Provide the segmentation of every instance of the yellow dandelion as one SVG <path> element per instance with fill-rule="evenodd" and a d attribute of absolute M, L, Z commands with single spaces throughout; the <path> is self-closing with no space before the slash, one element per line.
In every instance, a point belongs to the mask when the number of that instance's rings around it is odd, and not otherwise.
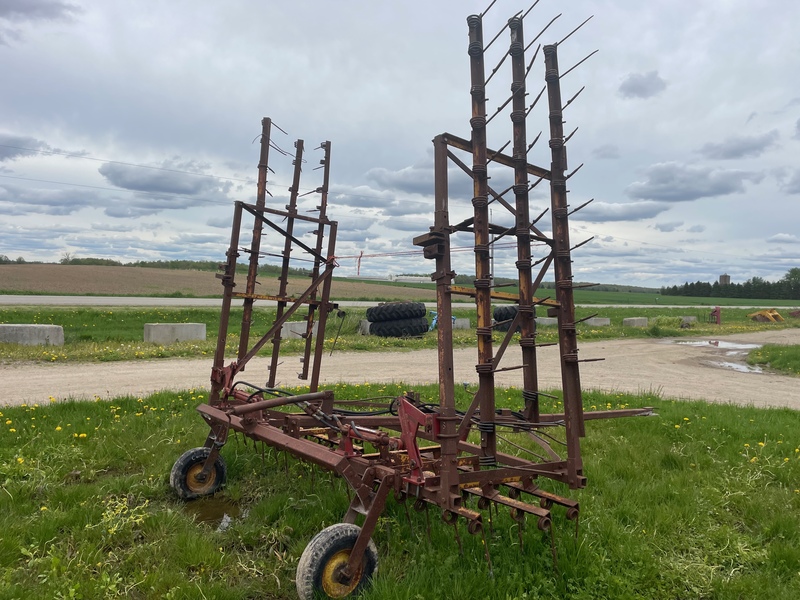
<path fill-rule="evenodd" d="M 61 431 L 62 429 L 62 427 L 61 426 L 57 426 L 55 429 L 55 431 Z"/>
<path fill-rule="evenodd" d="M 49 509 L 45 506 L 43 506 L 39 509 L 43 512 L 48 510 Z"/>
<path fill-rule="evenodd" d="M 744 446 L 745 448 L 749 448 L 750 447 L 749 443 L 745 443 Z"/>
<path fill-rule="evenodd" d="M 674 426 L 677 430 L 678 429 L 681 427 L 679 424 L 675 424 Z"/>
<path fill-rule="evenodd" d="M 77 437 L 82 438 L 86 438 L 88 434 L 82 433 Z"/>
<path fill-rule="evenodd" d="M 10 428 L 9 431 L 11 433 L 16 433 L 17 430 L 14 428 Z"/>
<path fill-rule="evenodd" d="M 19 464 L 23 464 L 25 461 L 26 460 L 22 457 L 18 457 L 17 460 L 17 461 Z"/>
<path fill-rule="evenodd" d="M 7 419 L 5 422 L 6 425 L 10 425 L 12 424 L 12 420 L 11 419 Z"/>
<path fill-rule="evenodd" d="M 765 445 L 765 443 L 763 442 L 758 442 L 758 444 L 760 447 L 764 447 Z"/>

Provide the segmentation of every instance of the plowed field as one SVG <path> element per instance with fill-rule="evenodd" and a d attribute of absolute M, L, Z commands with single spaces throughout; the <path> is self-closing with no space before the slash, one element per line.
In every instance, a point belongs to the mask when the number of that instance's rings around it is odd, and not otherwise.
<path fill-rule="evenodd" d="M 127 295 L 166 296 L 177 295 L 202 297 L 207 296 L 221 296 L 222 285 L 213 272 L 132 267 L 43 264 L 0 265 L 0 293 L 22 293 L 84 295 Z M 334 280 L 332 287 L 332 297 L 337 300 L 360 299 L 404 300 L 435 301 L 435 290 L 376 283 Z M 262 276 L 257 293 L 274 294 L 278 292 L 278 282 L 274 276 Z M 288 291 L 291 296 L 304 292 L 310 282 L 309 278 L 294 278 L 289 281 Z M 236 276 L 243 286 L 246 277 L 242 274 Z"/>

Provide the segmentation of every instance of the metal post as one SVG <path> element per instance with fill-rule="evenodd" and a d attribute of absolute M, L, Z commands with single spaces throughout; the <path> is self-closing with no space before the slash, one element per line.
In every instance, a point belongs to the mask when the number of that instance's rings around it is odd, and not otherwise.
<path fill-rule="evenodd" d="M 481 442 L 481 465 L 494 466 L 496 454 L 494 369 L 493 365 L 490 262 L 489 250 L 488 194 L 485 85 L 482 20 L 479 15 L 470 15 L 467 20 L 469 28 L 469 41 L 468 52 L 470 57 L 471 79 L 472 116 L 471 120 L 474 188 L 473 207 L 474 220 L 475 284 L 476 293 L 478 362 L 476 366 L 479 382 L 479 399 Z"/>
<path fill-rule="evenodd" d="M 566 180 L 567 160 L 563 129 L 563 115 L 557 52 L 557 45 L 548 45 L 543 48 L 545 60 L 545 75 L 548 96 L 550 129 L 551 167 L 551 203 L 554 263 L 556 286 L 556 299 L 559 303 L 557 310 L 561 359 L 561 369 L 566 427 L 568 480 L 571 487 L 578 487 L 582 469 L 579 438 L 585 435 L 579 372 L 575 321 L 569 233 Z"/>
<path fill-rule="evenodd" d="M 331 144 L 329 140 L 319 144 L 325 153 L 321 163 L 323 167 L 323 184 L 319 190 L 321 195 L 319 208 L 319 221 L 316 233 L 317 237 L 315 250 L 317 255 L 314 260 L 312 271 L 310 275 L 313 282 L 318 277 L 322 261 L 317 257 L 321 256 L 324 237 L 325 225 L 328 221 L 327 214 L 327 200 L 329 187 L 330 167 L 330 158 Z M 312 302 L 308 306 L 306 337 L 301 372 L 298 377 L 304 380 L 308 378 L 309 364 L 311 353 L 314 320 L 317 307 L 313 301 L 318 297 L 316 289 L 311 296 Z M 318 337 L 322 338 L 330 307 L 326 305 L 320 305 L 320 315 L 318 329 Z M 317 362 L 322 354 L 322 345 L 314 356 Z M 324 302 L 328 302 L 329 296 L 323 296 Z M 329 236 L 336 233 L 329 230 Z M 315 367 L 316 371 L 319 372 L 319 367 Z"/>
<path fill-rule="evenodd" d="M 265 204 L 271 129 L 271 118 L 263 118 L 262 123 L 261 150 L 258 168 L 257 199 L 256 204 L 258 208 L 263 208 Z M 261 238 L 263 225 L 259 219 L 255 219 L 252 236 L 246 290 L 246 294 L 251 295 L 255 292 Z M 243 313 L 238 356 L 240 360 L 247 353 L 254 300 L 252 297 L 245 297 L 243 303 Z"/>
<path fill-rule="evenodd" d="M 286 208 L 288 215 L 285 229 L 286 233 L 284 248 L 282 258 L 281 271 L 279 277 L 279 285 L 278 298 L 285 298 L 287 294 L 288 277 L 292 247 L 292 237 L 294 228 L 295 216 L 297 212 L 297 199 L 299 191 L 300 177 L 302 169 L 303 152 L 304 144 L 302 139 L 298 139 L 295 143 L 296 153 L 295 152 L 293 179 L 290 189 L 290 200 Z M 268 387 L 274 387 L 276 379 L 281 340 L 281 328 L 275 334 L 272 341 L 273 345 L 271 360 L 269 368 Z M 277 311 L 276 320 L 282 317 L 287 304 L 286 300 L 278 299 L 277 304 Z"/>
<path fill-rule="evenodd" d="M 509 25 L 511 40 L 509 52 L 512 65 L 512 77 L 511 90 L 513 99 L 511 117 L 513 128 L 514 187 L 516 216 L 517 257 L 516 266 L 518 270 L 519 296 L 519 320 L 521 328 L 521 337 L 520 342 L 523 367 L 523 393 L 526 417 L 538 423 L 539 415 L 538 382 L 536 348 L 535 344 L 536 328 L 533 300 L 534 295 L 531 254 L 531 240 L 527 161 L 526 110 L 526 66 L 524 52 L 523 19 L 517 16 L 509 20 Z"/>

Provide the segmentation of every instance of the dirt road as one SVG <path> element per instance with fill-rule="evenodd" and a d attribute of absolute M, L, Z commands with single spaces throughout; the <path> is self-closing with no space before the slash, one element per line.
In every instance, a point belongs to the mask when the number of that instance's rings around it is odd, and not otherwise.
<path fill-rule="evenodd" d="M 749 344 L 800 344 L 800 328 L 721 337 L 717 341 L 706 338 L 682 338 L 678 340 L 613 340 L 581 344 L 581 359 L 606 358 L 600 362 L 586 362 L 581 365 L 582 388 L 608 391 L 656 393 L 665 398 L 682 398 L 755 405 L 800 408 L 800 378 L 770 373 L 743 372 L 746 368 L 744 360 Z M 56 398 L 108 399 L 124 395 L 143 395 L 163 389 L 207 388 L 211 365 L 208 359 L 165 359 L 150 361 L 72 364 L 14 364 L 1 366 L 4 394 L 0 398 L 0 405 L 46 403 L 51 395 Z M 339 353 L 323 358 L 322 383 L 404 382 L 410 385 L 438 381 L 436 350 L 422 350 L 402 353 Z M 542 389 L 560 387 L 557 347 L 546 347 L 539 350 L 539 372 Z M 476 385 L 474 348 L 455 351 L 455 381 Z M 278 385 L 292 386 L 302 382 L 295 377 L 300 370 L 299 357 L 287 357 L 280 368 Z M 259 360 L 251 363 L 241 378 L 255 382 L 264 382 L 267 361 Z M 497 373 L 499 385 L 520 385 L 519 371 Z M 503 365 L 514 366 L 520 364 L 518 347 L 508 348 Z"/>

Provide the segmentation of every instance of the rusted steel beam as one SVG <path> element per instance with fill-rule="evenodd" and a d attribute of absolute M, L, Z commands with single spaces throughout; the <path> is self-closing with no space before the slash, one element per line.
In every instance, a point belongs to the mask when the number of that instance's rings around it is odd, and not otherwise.
<path fill-rule="evenodd" d="M 520 342 L 523 366 L 523 397 L 525 404 L 525 415 L 536 422 L 539 417 L 538 372 L 535 340 L 536 336 L 535 305 L 532 272 L 528 175 L 527 170 L 527 149 L 525 84 L 526 70 L 524 51 L 525 47 L 522 18 L 515 17 L 509 20 L 510 40 L 509 53 L 511 57 L 512 71 L 511 89 L 513 97 L 511 116 L 513 127 L 514 184 L 517 246 L 517 258 L 516 265 L 518 272 L 519 294 L 519 310 L 516 318 L 520 326 Z"/>
<path fill-rule="evenodd" d="M 463 151 L 473 153 L 473 146 L 471 141 L 457 136 L 450 133 L 441 134 L 448 145 Z M 494 156 L 493 161 L 506 166 L 514 167 L 514 159 L 507 155 L 490 150 L 487 152 Z M 527 168 L 529 174 L 546 179 L 550 179 L 550 171 L 528 163 Z"/>
<path fill-rule="evenodd" d="M 214 373 L 220 373 L 224 366 L 225 352 L 233 291 L 235 284 L 235 275 L 238 252 L 242 211 L 241 203 L 236 202 L 235 206 L 231 232 L 231 239 L 227 254 L 227 261 L 225 265 L 223 274 L 217 276 L 223 281 L 223 293 L 220 320 L 212 370 L 210 401 L 213 404 L 219 401 L 219 394 L 223 387 L 222 382 L 215 380 Z"/>
<path fill-rule="evenodd" d="M 256 207 L 264 208 L 265 204 L 267 179 L 268 175 L 268 163 L 270 144 L 271 122 L 269 118 L 262 118 L 261 151 L 258 169 L 258 178 Z M 246 287 L 246 294 L 253 294 L 255 290 L 262 230 L 262 222 L 256 219 L 253 227 Z M 252 319 L 252 312 L 254 300 L 250 298 L 245 298 L 243 304 L 243 313 L 238 354 L 240 360 L 244 357 L 249 343 L 249 335 Z"/>
<path fill-rule="evenodd" d="M 304 143 L 301 138 L 295 141 L 295 150 L 293 180 L 290 189 L 290 196 L 289 203 L 286 208 L 288 214 L 286 226 L 286 232 L 280 274 L 278 278 L 279 284 L 278 296 L 284 297 L 287 293 L 289 268 L 290 264 L 295 217 L 297 213 L 297 200 L 299 192 L 300 178 L 302 168 Z M 281 329 L 277 329 L 272 340 L 273 347 L 269 368 L 268 373 L 267 387 L 274 387 L 277 375 L 277 371 L 281 342 Z M 287 304 L 286 300 L 279 300 L 277 304 L 277 320 L 282 317 Z M 240 349 L 240 359 L 244 354 Z"/>
<path fill-rule="evenodd" d="M 476 335 L 477 339 L 478 359 L 476 367 L 479 382 L 477 396 L 483 422 L 478 425 L 481 436 L 481 455 L 483 466 L 495 465 L 496 455 L 496 437 L 494 426 L 495 389 L 494 384 L 492 339 L 491 330 L 492 313 L 491 304 L 491 268 L 489 248 L 489 226 L 485 79 L 482 18 L 478 15 L 471 15 L 467 20 L 469 28 L 469 43 L 468 50 L 470 61 L 472 116 L 470 122 L 472 133 L 471 139 L 473 184 L 473 195 L 475 274 L 477 321 Z"/>
<path fill-rule="evenodd" d="M 582 472 L 582 462 L 580 454 L 580 440 L 585 434 L 579 372 L 577 360 L 578 349 L 574 321 L 574 303 L 572 285 L 573 278 L 571 264 L 566 181 L 564 174 L 568 167 L 564 139 L 562 105 L 557 49 L 557 45 L 545 45 L 544 50 L 546 79 L 550 120 L 551 176 L 551 204 L 554 264 L 556 285 L 556 297 L 561 307 L 557 309 L 562 380 L 567 434 L 570 487 L 578 487 Z"/>
<path fill-rule="evenodd" d="M 232 298 L 243 298 L 248 297 L 257 300 L 266 300 L 279 302 L 294 303 L 297 299 L 292 296 L 283 296 L 264 294 L 255 294 L 237 293 L 235 292 L 231 294 Z M 317 305 L 321 304 L 321 300 L 316 300 L 309 298 L 303 304 Z M 338 305 L 334 304 L 335 309 Z"/>
<path fill-rule="evenodd" d="M 475 288 L 471 288 L 460 286 L 449 286 L 449 293 L 468 296 L 475 297 L 476 293 Z M 519 301 L 519 294 L 492 291 L 490 294 L 492 299 L 505 300 L 517 302 Z M 533 297 L 532 302 L 535 304 L 539 304 L 554 307 L 558 307 L 558 302 L 550 299 L 541 299 Z"/>
<path fill-rule="evenodd" d="M 433 139 L 434 149 L 434 226 L 432 231 L 437 237 L 434 254 L 436 269 L 432 277 L 436 284 L 437 310 L 438 315 L 437 338 L 439 371 L 440 429 L 437 441 L 441 444 L 441 453 L 445 458 L 440 471 L 441 490 L 439 500 L 441 505 L 452 509 L 458 496 L 458 474 L 454 460 L 458 454 L 457 443 L 457 426 L 459 418 L 456 414 L 455 397 L 452 320 L 452 312 L 450 292 L 455 274 L 451 267 L 450 248 L 449 204 L 447 146 L 442 135 Z"/>
<path fill-rule="evenodd" d="M 304 380 L 308 378 L 309 365 L 312 361 L 311 351 L 312 347 L 314 322 L 317 308 L 320 310 L 317 341 L 313 360 L 316 369 L 311 389 L 315 391 L 318 387 L 320 359 L 323 351 L 324 333 L 328 315 L 337 305 L 329 304 L 330 294 L 330 278 L 324 283 L 319 305 L 312 303 L 309 307 L 306 319 L 306 332 L 301 372 L 298 377 Z M 318 277 L 323 262 L 320 257 L 322 253 L 325 233 L 325 226 L 328 222 L 327 207 L 331 161 L 330 153 L 331 149 L 331 141 L 325 141 L 320 144 L 324 158 L 320 161 L 323 169 L 323 182 L 321 187 L 316 190 L 320 195 L 320 203 L 317 207 L 320 220 L 316 232 L 315 258 L 310 276 L 312 280 Z M 329 235 L 335 242 L 336 232 L 335 227 L 329 229 Z M 314 301 L 316 297 L 316 291 L 311 294 L 310 300 Z M 335 253 L 329 251 L 329 257 Z"/>

